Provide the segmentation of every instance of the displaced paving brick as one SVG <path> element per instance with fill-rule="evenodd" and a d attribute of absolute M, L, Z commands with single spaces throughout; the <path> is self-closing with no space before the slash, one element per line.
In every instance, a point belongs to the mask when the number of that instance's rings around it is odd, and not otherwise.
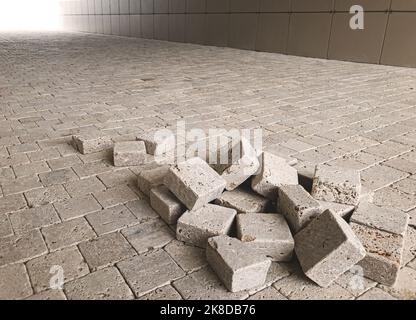
<path fill-rule="evenodd" d="M 392 296 L 379 288 L 372 288 L 366 292 L 357 299 L 358 300 L 398 300 Z"/>
<path fill-rule="evenodd" d="M 88 154 L 97 152 L 109 149 L 113 146 L 113 142 L 110 137 L 98 132 L 83 133 L 72 137 L 75 148 L 82 154 Z"/>
<path fill-rule="evenodd" d="M 215 274 L 208 266 L 192 273 L 181 279 L 173 282 L 173 285 L 178 291 L 184 299 L 189 300 L 241 300 L 248 297 L 248 293 L 245 291 L 233 293 L 228 291 Z"/>
<path fill-rule="evenodd" d="M 168 130 L 163 130 L 159 131 L 151 132 L 141 134 L 141 135 L 137 136 L 137 140 L 144 142 L 148 154 L 159 156 L 168 153 L 172 151 L 176 148 L 176 137 Z"/>
<path fill-rule="evenodd" d="M 92 271 L 111 265 L 123 259 L 128 258 L 136 254 L 132 247 L 120 233 L 116 232 L 115 233 L 107 234 L 99 237 L 88 242 L 83 242 L 78 245 L 79 249 Z"/>
<path fill-rule="evenodd" d="M 239 214 L 236 219 L 237 223 L 237 235 L 240 240 L 259 253 L 270 258 L 274 261 L 289 261 L 292 257 L 294 249 L 294 241 L 288 225 L 283 215 L 277 214 Z"/>
<path fill-rule="evenodd" d="M 147 170 L 144 170 L 139 173 L 138 180 L 138 186 L 139 190 L 149 197 L 150 195 L 150 191 L 151 189 L 156 187 L 162 185 L 165 177 L 169 169 L 169 166 L 165 165 L 166 166 L 163 166 Z"/>
<path fill-rule="evenodd" d="M 64 287 L 68 299 L 73 300 L 122 300 L 133 299 L 134 297 L 131 291 L 118 270 L 114 267 L 108 267 L 67 283 Z"/>
<path fill-rule="evenodd" d="M 126 206 L 137 218 L 141 222 L 147 221 L 153 219 L 158 218 L 159 216 L 150 206 L 147 200 L 141 199 L 142 200 L 137 200 L 128 202 L 125 204 Z"/>
<path fill-rule="evenodd" d="M 231 191 L 226 191 L 221 194 L 214 202 L 219 205 L 237 210 L 238 213 L 255 213 L 268 212 L 271 206 L 270 200 L 253 192 L 250 190 L 246 190 L 242 188 L 238 188 Z"/>
<path fill-rule="evenodd" d="M 13 233 L 12 227 L 8 216 L 7 214 L 0 214 L 0 238 L 12 235 Z"/>
<path fill-rule="evenodd" d="M 42 184 L 41 184 L 36 176 L 31 176 L 33 177 L 24 177 L 12 180 L 7 181 L 1 184 L 1 187 L 5 196 L 9 195 L 14 194 L 30 191 L 30 190 L 42 188 Z"/>
<path fill-rule="evenodd" d="M 337 168 L 326 166 L 317 166 L 315 172 L 311 194 L 315 199 L 320 200 L 350 205 L 357 205 L 360 199 L 361 189 L 361 184 L 360 173 L 356 170 Z"/>
<path fill-rule="evenodd" d="M 327 210 L 313 220 L 303 229 L 295 235 L 295 251 L 304 272 L 308 277 L 322 287 L 327 287 L 341 275 L 365 257 L 365 250 L 359 239 L 343 219 L 329 210 Z"/>
<path fill-rule="evenodd" d="M 230 292 L 236 292 L 256 287 L 265 283 L 267 274 L 271 264 L 271 260 L 266 257 L 237 239 L 222 235 L 208 239 L 207 252 L 206 250 L 207 261 Z"/>
<path fill-rule="evenodd" d="M 58 300 L 66 300 L 66 297 L 63 291 L 61 290 L 51 289 L 33 295 L 25 299 L 26 300 L 44 301 L 47 300 L 55 301 Z"/>
<path fill-rule="evenodd" d="M 102 191 L 106 189 L 103 183 L 96 177 L 92 177 L 84 179 L 75 181 L 74 181 L 64 184 L 64 186 L 67 191 L 71 196 L 72 197 L 77 197 L 82 196 L 93 193 L 94 192 L 98 192 Z"/>
<path fill-rule="evenodd" d="M 294 233 L 298 232 L 308 224 L 315 217 L 322 213 L 322 209 L 319 202 L 312 197 L 301 185 L 280 185 L 278 192 L 278 211 L 284 215 Z"/>
<path fill-rule="evenodd" d="M 392 208 L 385 207 L 381 207 L 365 202 L 361 202 L 358 206 L 350 218 L 350 222 L 353 222 L 384 231 L 404 236 L 406 232 L 408 224 L 409 218 L 408 214 L 400 210 Z"/>
<path fill-rule="evenodd" d="M 182 300 L 182 298 L 178 292 L 170 285 L 165 286 L 157 289 L 139 298 L 138 300 Z"/>
<path fill-rule="evenodd" d="M 189 209 L 197 209 L 219 197 L 224 189 L 226 184 L 225 180 L 220 177 L 205 161 L 197 157 L 195 157 L 171 167 L 165 177 L 164 183 L 175 196 Z"/>
<path fill-rule="evenodd" d="M 57 271 L 54 266 L 58 266 L 62 268 L 63 274 L 63 279 L 64 283 L 68 282 L 75 279 L 83 276 L 89 273 L 88 267 L 84 260 L 84 259 L 76 247 L 72 247 L 63 250 L 50 253 L 34 259 L 27 262 L 26 266 L 35 292 L 43 291 L 50 288 L 50 282 L 52 277 Z"/>
<path fill-rule="evenodd" d="M 54 203 L 54 206 L 62 220 L 69 220 L 74 218 L 78 218 L 90 213 L 98 211 L 102 209 L 102 207 L 92 195 L 86 195 L 79 197 L 73 198 Z"/>
<path fill-rule="evenodd" d="M 15 264 L 1 267 L 0 268 L 0 299 L 5 300 L 9 300 L 22 299 L 31 295 L 33 291 L 25 268 L 23 264 Z"/>
<path fill-rule="evenodd" d="M 403 253 L 404 241 L 403 236 L 386 232 L 366 226 L 354 223 L 351 223 L 351 228 L 362 243 L 366 251 L 366 255 L 364 259 L 359 262 L 359 264 L 363 269 L 365 276 L 380 283 L 388 285 L 392 285 L 396 282 L 401 263 Z"/>
<path fill-rule="evenodd" d="M 93 228 L 95 232 L 99 235 L 112 232 L 117 231 L 125 227 L 133 224 L 138 223 L 138 219 L 130 212 L 130 210 L 123 205 L 118 205 L 113 207 L 86 215 L 86 218 Z"/>
<path fill-rule="evenodd" d="M 84 218 L 78 218 L 76 219 L 70 220 L 62 223 L 53 225 L 42 229 L 42 234 L 44 235 L 45 241 L 47 245 L 51 251 L 55 251 L 59 249 L 71 246 L 79 243 L 85 241 L 95 238 L 96 236 L 91 227 Z"/>
<path fill-rule="evenodd" d="M 45 205 L 56 202 L 62 201 L 70 197 L 62 185 L 56 185 L 48 187 L 34 190 L 27 192 L 25 192 L 25 196 L 29 207 L 35 207 Z"/>
<path fill-rule="evenodd" d="M 235 217 L 237 213 L 236 210 L 215 205 L 208 204 L 196 210 L 187 211 L 181 216 L 177 222 L 176 232 L 176 236 L 178 240 L 203 248 L 206 247 L 208 238 L 215 236 L 229 234 Z"/>
<path fill-rule="evenodd" d="M 398 299 L 405 300 L 416 300 L 416 270 L 406 267 L 404 267 L 399 273 L 396 283 L 393 287 L 389 287 L 381 286 L 381 288 L 390 294 Z"/>
<path fill-rule="evenodd" d="M 273 287 L 269 287 L 251 296 L 248 300 L 287 300 L 287 298 L 280 293 Z"/>
<path fill-rule="evenodd" d="M 114 144 L 113 159 L 115 167 L 132 166 L 136 166 L 140 165 L 144 163 L 146 159 L 146 149 L 145 145 L 143 141 L 129 141 L 125 142 L 117 142 Z"/>
<path fill-rule="evenodd" d="M 402 265 L 403 266 L 410 262 L 412 259 L 416 257 L 416 229 L 412 227 L 408 227 L 406 233 L 404 237 L 404 246 L 402 262 L 401 266 Z"/>
<path fill-rule="evenodd" d="M 164 249 L 172 258 L 184 271 L 188 272 L 196 270 L 206 265 L 205 250 L 194 246 L 188 245 L 180 241 L 174 240 L 167 245 Z"/>
<path fill-rule="evenodd" d="M 159 219 L 156 220 L 148 221 L 132 227 L 121 230 L 123 234 L 138 253 L 142 253 L 146 252 L 150 250 L 161 248 L 163 247 L 174 239 L 174 234 L 164 222 Z"/>
<path fill-rule="evenodd" d="M 185 274 L 177 264 L 170 257 L 167 253 L 162 250 L 158 250 L 150 253 L 146 253 L 123 261 L 118 263 L 117 266 L 132 289 L 137 297 L 141 296 L 167 284 L 185 275 Z"/>
<path fill-rule="evenodd" d="M 77 180 L 79 179 L 72 169 L 71 168 L 67 168 L 65 169 L 61 169 L 54 171 L 49 172 L 47 173 L 39 174 L 39 177 L 41 181 L 44 186 L 49 186 L 67 183 L 71 181 Z"/>
<path fill-rule="evenodd" d="M 322 201 L 318 200 L 319 203 L 321 207 L 322 212 L 328 210 L 330 210 L 335 213 L 339 215 L 345 219 L 346 218 L 354 211 L 355 207 L 350 205 L 341 204 L 333 202 Z"/>
<path fill-rule="evenodd" d="M 94 196 L 103 207 L 107 208 L 126 203 L 135 200 L 139 198 L 137 194 L 133 192 L 131 188 L 121 185 L 123 186 L 117 186 L 100 192 L 94 193 Z"/>
<path fill-rule="evenodd" d="M 185 206 L 172 194 L 166 186 L 161 186 L 151 189 L 150 196 L 150 202 L 152 207 L 160 216 L 166 223 L 171 224 L 175 224 L 179 218 L 186 210 Z"/>
<path fill-rule="evenodd" d="M 11 263 L 23 262 L 41 255 L 46 253 L 47 249 L 45 243 L 39 230 L 34 230 L 19 236 L 14 235 L 2 238 L 0 242 L 0 266 L 2 266 Z"/>
<path fill-rule="evenodd" d="M 289 165 L 284 159 L 264 151 L 260 157 L 260 170 L 259 174 L 253 177 L 251 185 L 254 191 L 275 202 L 277 196 L 278 188 L 281 184 L 294 185 L 298 184 L 298 177 L 297 170 Z"/>
<path fill-rule="evenodd" d="M 29 231 L 33 229 L 39 228 L 54 224 L 60 222 L 60 220 L 56 212 L 56 211 L 52 205 L 46 205 L 35 208 L 30 209 L 26 209 L 22 211 L 11 213 L 9 216 L 10 221 L 15 232 L 15 234 L 21 234 Z"/>

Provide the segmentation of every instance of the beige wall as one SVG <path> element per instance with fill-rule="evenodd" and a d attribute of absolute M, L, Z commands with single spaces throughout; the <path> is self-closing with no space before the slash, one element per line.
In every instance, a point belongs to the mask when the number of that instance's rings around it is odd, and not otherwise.
<path fill-rule="evenodd" d="M 69 30 L 193 43 L 304 56 L 361 62 L 416 67 L 416 0 L 63 0 L 64 26 Z M 355 4 L 361 4 L 365 10 L 365 30 L 352 30 L 348 27 L 351 16 L 348 9 Z"/>

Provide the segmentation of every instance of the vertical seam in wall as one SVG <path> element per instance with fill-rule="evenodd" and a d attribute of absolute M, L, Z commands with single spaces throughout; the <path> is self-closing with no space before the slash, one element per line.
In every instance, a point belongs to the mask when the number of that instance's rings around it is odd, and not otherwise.
<path fill-rule="evenodd" d="M 393 0 L 390 0 L 390 4 L 389 9 L 387 13 L 387 20 L 385 29 L 384 34 L 382 45 L 382 46 L 379 59 L 378 64 L 381 64 L 381 62 L 383 55 L 384 50 L 385 42 L 387 35 L 388 28 L 390 20 L 390 16 L 392 13 L 392 4 Z"/>
<path fill-rule="evenodd" d="M 288 25 L 288 29 L 286 41 L 285 47 L 285 51 L 284 54 L 288 55 L 289 40 L 290 36 L 291 26 L 292 14 L 294 13 L 290 12 L 289 14 Z"/>
<path fill-rule="evenodd" d="M 326 59 L 329 59 L 329 50 L 332 36 L 333 28 L 333 24 L 335 16 L 335 1 L 333 1 L 332 15 L 331 18 L 330 31 L 329 35 L 327 48 L 326 55 Z"/>

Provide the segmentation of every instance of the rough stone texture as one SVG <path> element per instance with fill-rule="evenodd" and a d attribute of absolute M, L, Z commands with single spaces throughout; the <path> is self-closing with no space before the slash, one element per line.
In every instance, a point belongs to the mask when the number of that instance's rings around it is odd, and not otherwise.
<path fill-rule="evenodd" d="M 219 205 L 237 210 L 238 213 L 255 213 L 268 212 L 271 206 L 270 200 L 251 191 L 242 188 L 238 188 L 231 191 L 227 191 L 223 192 L 219 198 L 215 200 L 215 203 Z"/>
<path fill-rule="evenodd" d="M 11 265 L 0 267 L 0 299 L 7 300 L 22 299 L 32 294 L 32 290 L 30 282 L 25 268 L 23 264 L 15 264 Z"/>
<path fill-rule="evenodd" d="M 76 149 L 82 154 L 88 154 L 105 150 L 109 149 L 113 146 L 113 142 L 110 137 L 103 134 L 99 132 L 85 132 L 85 133 L 73 136 L 73 142 Z"/>
<path fill-rule="evenodd" d="M 8 236 L 13 235 L 13 231 L 7 214 L 0 214 L 0 238 Z"/>
<path fill-rule="evenodd" d="M 92 195 L 87 195 L 78 197 L 65 200 L 60 202 L 54 203 L 54 206 L 58 213 L 60 217 L 63 221 L 81 217 L 93 212 L 99 211 L 103 208 Z"/>
<path fill-rule="evenodd" d="M 280 185 L 278 192 L 278 211 L 284 215 L 288 222 L 293 232 L 296 233 L 306 226 L 312 219 L 322 213 L 322 209 L 319 202 L 314 199 L 301 185 Z"/>
<path fill-rule="evenodd" d="M 146 149 L 147 153 L 152 155 L 159 156 L 170 152 L 174 150 L 176 146 L 176 137 L 172 134 L 167 131 L 162 130 L 160 131 L 154 131 L 142 134 L 136 137 L 138 141 L 144 142 Z"/>
<path fill-rule="evenodd" d="M 157 289 L 139 298 L 139 300 L 182 300 L 182 298 L 178 292 L 170 285 L 165 286 Z"/>
<path fill-rule="evenodd" d="M 150 250 L 161 248 L 170 242 L 174 239 L 174 234 L 165 223 L 159 219 L 145 222 L 135 226 L 122 230 L 122 234 L 123 234 L 138 253 L 143 253 Z"/>
<path fill-rule="evenodd" d="M 350 222 L 353 222 L 384 231 L 404 236 L 406 232 L 408 225 L 409 218 L 408 214 L 400 210 L 395 209 L 386 207 L 381 207 L 374 205 L 370 203 L 362 202 L 358 206 L 350 218 Z"/>
<path fill-rule="evenodd" d="M 113 157 L 114 164 L 116 167 L 131 166 L 136 166 L 140 165 L 144 163 L 146 159 L 146 148 L 144 142 L 140 141 L 129 141 L 125 142 L 117 142 L 114 144 Z"/>
<path fill-rule="evenodd" d="M 62 185 L 56 185 L 48 187 L 34 190 L 24 193 L 27 200 L 29 207 L 33 207 L 45 205 L 65 200 L 70 198 L 68 194 L 65 190 Z"/>
<path fill-rule="evenodd" d="M 63 291 L 61 290 L 51 289 L 53 290 L 47 290 L 33 295 L 25 299 L 26 300 L 30 300 L 41 301 L 50 300 L 54 301 L 59 300 L 66 300 L 66 297 Z"/>
<path fill-rule="evenodd" d="M 339 216 L 328 210 L 317 217 L 302 230 L 295 235 L 295 251 L 304 272 L 308 277 L 322 287 L 327 287 L 341 275 L 365 257 L 365 249 L 347 223 Z"/>
<path fill-rule="evenodd" d="M 416 300 L 416 270 L 406 267 L 404 267 L 399 273 L 396 283 L 393 287 L 388 287 L 382 286 L 381 288 L 386 291 L 393 296 L 399 299 L 406 300 Z"/>
<path fill-rule="evenodd" d="M 294 249 L 294 241 L 288 225 L 283 215 L 277 214 L 238 214 L 236 220 L 237 224 L 237 235 L 240 240 L 244 242 L 250 247 L 260 253 L 270 258 L 274 261 L 289 261 L 292 257 Z"/>
<path fill-rule="evenodd" d="M 0 198 L 0 213 L 4 214 L 20 210 L 26 207 L 27 205 L 26 201 L 23 195 L 21 194 L 17 194 L 15 195 L 5 196 Z"/>
<path fill-rule="evenodd" d="M 269 287 L 251 296 L 248 300 L 287 300 L 287 298 L 280 293 L 273 287 Z"/>
<path fill-rule="evenodd" d="M 179 218 L 186 210 L 185 206 L 172 194 L 166 186 L 161 186 L 151 189 L 150 196 L 150 202 L 152 207 L 160 216 L 166 223 L 171 224 L 175 224 Z"/>
<path fill-rule="evenodd" d="M 9 214 L 10 221 L 15 232 L 15 234 L 20 234 L 25 233 L 31 230 L 54 224 L 60 222 L 60 220 L 56 212 L 56 211 L 52 205 L 47 205 L 35 208 L 29 209 Z"/>
<path fill-rule="evenodd" d="M 372 288 L 366 292 L 357 299 L 358 300 L 396 300 L 394 297 L 384 291 L 379 288 Z"/>
<path fill-rule="evenodd" d="M 153 219 L 158 218 L 158 214 L 151 208 L 147 200 L 136 200 L 134 201 L 128 202 L 125 204 L 128 209 L 133 213 L 140 222 L 147 221 Z"/>
<path fill-rule="evenodd" d="M 312 191 L 311 193 L 314 198 L 318 200 L 333 202 L 350 205 L 357 205 L 360 199 L 361 187 L 360 173 L 358 171 L 344 168 L 337 168 L 326 166 L 317 166 L 316 169 L 313 181 Z"/>
<path fill-rule="evenodd" d="M 110 267 L 95 272 L 88 275 L 65 284 L 64 288 L 68 299 L 73 300 L 122 300 L 133 299 L 134 297 L 131 291 L 125 282 L 119 271 L 114 267 Z"/>
<path fill-rule="evenodd" d="M 204 248 L 206 247 L 208 238 L 220 235 L 227 235 L 230 231 L 235 217 L 237 213 L 236 210 L 215 205 L 208 204 L 196 210 L 187 211 L 178 219 L 176 230 L 176 236 L 178 240 L 200 247 Z"/>
<path fill-rule="evenodd" d="M 90 267 L 91 271 L 94 271 L 100 268 L 106 267 L 126 258 L 128 258 L 136 254 L 132 247 L 120 233 L 116 232 L 115 233 L 107 234 L 87 242 L 80 243 L 78 246 L 81 253 Z"/>
<path fill-rule="evenodd" d="M 130 187 L 122 185 L 123 186 L 117 186 L 106 190 L 101 192 L 93 193 L 94 196 L 103 207 L 106 208 L 114 207 L 127 202 L 135 200 L 139 198 L 138 196 Z"/>
<path fill-rule="evenodd" d="M 173 261 L 167 253 L 162 250 L 157 251 L 141 255 L 118 263 L 117 266 L 123 275 L 129 285 L 138 297 L 150 292 L 160 287 L 162 287 L 168 284 L 173 280 L 180 278 L 185 275 L 181 268 Z"/>
<path fill-rule="evenodd" d="M 401 263 L 403 253 L 404 241 L 403 236 L 383 231 L 373 228 L 355 223 L 351 223 L 351 228 L 362 243 L 366 251 L 366 257 L 358 263 L 363 269 L 365 276 L 377 282 L 391 286 L 396 282 Z"/>
<path fill-rule="evenodd" d="M 355 208 L 354 206 L 336 203 L 334 202 L 320 201 L 321 200 L 318 201 L 321 207 L 322 211 L 330 210 L 344 218 L 346 218 L 351 215 Z"/>
<path fill-rule="evenodd" d="M 50 282 L 53 276 L 58 273 L 52 267 L 57 266 L 62 267 L 63 277 L 64 284 L 65 283 L 83 276 L 89 273 L 89 269 L 82 256 L 76 247 L 72 247 L 63 250 L 47 254 L 29 261 L 26 265 L 35 292 L 43 291 L 50 288 Z"/>
<path fill-rule="evenodd" d="M 205 256 L 205 250 L 191 245 L 188 245 L 182 242 L 174 240 L 170 243 L 164 248 L 165 250 L 172 258 L 184 271 L 189 272 L 194 271 L 201 268 L 207 264 Z"/>
<path fill-rule="evenodd" d="M 225 180 L 218 175 L 202 158 L 195 157 L 171 167 L 165 177 L 164 183 L 175 196 L 189 209 L 198 209 L 220 196 L 224 189 L 226 184 Z"/>
<path fill-rule="evenodd" d="M 93 193 L 93 192 L 97 192 L 105 190 L 105 187 L 103 183 L 96 177 L 90 177 L 78 181 L 74 181 L 63 184 L 66 190 L 71 196 L 72 197 L 77 197 L 82 196 Z"/>
<path fill-rule="evenodd" d="M 259 253 L 254 249 L 250 248 L 244 243 L 234 238 L 222 235 L 222 236 L 213 237 L 208 240 L 207 251 L 207 261 L 227 288 L 232 292 L 236 292 L 253 288 L 260 286 L 266 281 L 267 274 L 271 264 L 271 260 Z"/>
<path fill-rule="evenodd" d="M 138 180 L 138 187 L 140 191 L 144 194 L 149 197 L 150 195 L 150 190 L 155 187 L 162 185 L 165 177 L 169 169 L 169 166 L 165 165 L 166 166 L 163 166 L 148 170 L 144 170 L 139 173 Z"/>

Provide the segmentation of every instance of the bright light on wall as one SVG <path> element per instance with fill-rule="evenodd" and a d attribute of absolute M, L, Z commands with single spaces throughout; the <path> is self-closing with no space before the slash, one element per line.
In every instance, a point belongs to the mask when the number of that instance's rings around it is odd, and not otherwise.
<path fill-rule="evenodd" d="M 60 11 L 60 0 L 0 0 L 0 30 L 23 30 L 27 31 L 42 30 L 60 30 L 62 26 Z"/>

